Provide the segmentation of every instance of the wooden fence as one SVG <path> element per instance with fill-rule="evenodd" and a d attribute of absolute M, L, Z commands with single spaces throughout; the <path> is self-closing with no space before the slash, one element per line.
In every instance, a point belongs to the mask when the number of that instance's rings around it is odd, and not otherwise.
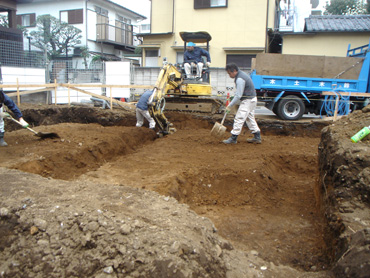
<path fill-rule="evenodd" d="M 94 84 L 78 84 L 62 83 L 58 83 L 55 81 L 54 83 L 46 84 L 19 84 L 19 83 L 12 85 L 4 85 L 0 84 L 0 88 L 15 88 L 16 92 L 6 94 L 10 97 L 17 97 L 17 104 L 20 105 L 20 96 L 43 92 L 48 91 L 54 91 L 55 97 L 54 104 L 57 105 L 57 91 L 58 87 L 63 87 L 68 89 L 68 105 L 71 105 L 70 97 L 70 91 L 73 90 L 107 101 L 110 103 L 110 109 L 113 109 L 113 104 L 116 104 L 124 108 L 128 108 L 128 104 L 124 102 L 116 100 L 112 96 L 112 88 L 131 88 L 152 89 L 154 86 L 142 85 L 109 85 L 105 84 L 100 85 Z M 90 92 L 80 88 L 109 88 L 109 97 Z M 20 90 L 23 88 L 39 88 L 34 90 Z"/>

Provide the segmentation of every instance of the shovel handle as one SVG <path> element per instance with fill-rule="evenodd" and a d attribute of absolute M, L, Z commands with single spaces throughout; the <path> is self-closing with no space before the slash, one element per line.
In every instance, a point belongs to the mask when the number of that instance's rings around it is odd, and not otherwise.
<path fill-rule="evenodd" d="M 15 119 L 11 116 L 9 116 L 10 119 L 23 127 L 23 126 L 19 121 Z M 26 127 L 27 129 L 37 135 L 39 133 L 34 130 L 28 127 Z"/>
<path fill-rule="evenodd" d="M 221 124 L 222 126 L 224 122 L 227 114 L 228 114 L 226 111 L 221 122 Z"/>

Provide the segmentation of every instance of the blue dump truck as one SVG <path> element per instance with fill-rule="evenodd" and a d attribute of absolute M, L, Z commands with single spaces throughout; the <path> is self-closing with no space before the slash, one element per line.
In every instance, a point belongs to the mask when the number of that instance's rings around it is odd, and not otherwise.
<path fill-rule="evenodd" d="M 361 109 L 369 104 L 370 96 L 370 84 L 369 80 L 370 68 L 370 50 L 369 45 L 353 48 L 349 45 L 346 57 L 313 56 L 305 55 L 263 54 L 258 54 L 256 58 L 253 62 L 251 76 L 257 92 L 258 100 L 265 103 L 266 107 L 271 110 L 280 118 L 284 120 L 296 120 L 309 113 L 320 115 L 332 116 L 337 115 L 346 115 L 352 111 L 357 109 Z"/>

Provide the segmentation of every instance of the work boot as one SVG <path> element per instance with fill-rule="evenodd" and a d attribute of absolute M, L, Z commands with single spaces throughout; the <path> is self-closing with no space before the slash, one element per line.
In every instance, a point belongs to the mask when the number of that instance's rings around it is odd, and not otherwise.
<path fill-rule="evenodd" d="M 4 140 L 4 132 L 0 132 L 0 147 L 8 146 L 8 145 Z"/>
<path fill-rule="evenodd" d="M 223 143 L 228 144 L 235 144 L 237 143 L 237 139 L 238 135 L 233 135 L 232 133 L 231 137 L 226 140 L 223 140 Z"/>
<path fill-rule="evenodd" d="M 254 138 L 250 139 L 247 139 L 247 142 L 250 143 L 261 144 L 261 139 L 260 132 L 256 132 L 255 134 L 254 132 Z"/>

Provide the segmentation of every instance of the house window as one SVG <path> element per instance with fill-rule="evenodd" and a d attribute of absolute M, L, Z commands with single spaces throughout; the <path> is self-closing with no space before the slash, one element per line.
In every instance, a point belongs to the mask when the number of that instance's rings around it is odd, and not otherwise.
<path fill-rule="evenodd" d="M 83 22 L 83 10 L 81 9 L 76 9 L 78 10 L 73 10 L 61 11 L 60 14 L 60 20 L 69 24 L 82 24 Z"/>
<path fill-rule="evenodd" d="M 239 67 L 244 68 L 251 68 L 252 63 L 252 59 L 256 57 L 256 55 L 227 55 L 226 60 L 226 62 L 227 64 L 234 63 Z"/>
<path fill-rule="evenodd" d="M 79 10 L 73 10 L 61 11 L 60 14 L 60 20 L 69 24 L 82 24 L 83 22 L 83 10 L 81 9 L 77 9 Z"/>
<path fill-rule="evenodd" d="M 184 60 L 184 52 L 182 51 L 180 51 L 176 53 L 176 63 L 179 64 L 183 64 Z"/>
<path fill-rule="evenodd" d="M 150 29 L 151 25 L 149 24 L 143 24 L 139 25 L 140 27 L 140 33 L 150 33 Z"/>
<path fill-rule="evenodd" d="M 116 15 L 116 21 L 123 22 L 121 23 L 131 24 L 131 19 L 129 19 L 119 15 Z"/>
<path fill-rule="evenodd" d="M 228 1 L 229 0 L 194 0 L 194 9 L 214 8 L 225 7 L 227 7 Z"/>
<path fill-rule="evenodd" d="M 158 61 L 159 53 L 159 49 L 155 49 L 153 50 L 146 50 L 145 53 L 145 66 L 148 67 L 158 67 Z"/>
<path fill-rule="evenodd" d="M 33 14 L 25 14 L 17 15 L 17 24 L 22 26 L 25 27 L 31 27 L 36 25 L 36 17 L 35 13 L 31 13 Z"/>
<path fill-rule="evenodd" d="M 101 8 L 97 6 L 95 6 L 95 10 L 97 14 L 107 17 L 108 17 L 108 10 Z"/>

